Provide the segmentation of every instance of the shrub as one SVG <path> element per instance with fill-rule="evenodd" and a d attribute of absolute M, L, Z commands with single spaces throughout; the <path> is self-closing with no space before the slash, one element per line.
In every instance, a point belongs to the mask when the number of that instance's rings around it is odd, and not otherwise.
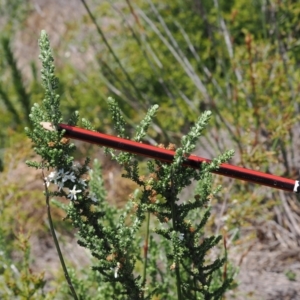
<path fill-rule="evenodd" d="M 41 105 L 34 104 L 30 116 L 33 129 L 26 129 L 27 135 L 32 139 L 36 153 L 41 157 L 41 161 L 27 161 L 28 165 L 42 170 L 48 214 L 52 232 L 57 248 L 73 297 L 86 299 L 89 295 L 77 295 L 63 260 L 55 234 L 50 211 L 50 197 L 64 197 L 70 200 L 67 205 L 54 201 L 66 211 L 66 217 L 78 231 L 78 243 L 89 250 L 96 260 L 92 267 L 101 290 L 105 287 L 98 299 L 149 299 L 153 297 L 173 299 L 219 299 L 232 283 L 232 275 L 227 266 L 226 255 L 222 258 L 212 256 L 212 249 L 221 241 L 221 236 L 207 236 L 204 229 L 210 214 L 209 201 L 217 191 L 212 189 L 211 171 L 216 170 L 220 163 L 227 161 L 232 155 L 231 151 L 224 153 L 208 164 L 202 164 L 198 170 L 187 168 L 182 165 L 185 159 L 195 148 L 196 143 L 206 126 L 212 113 L 208 111 L 201 115 L 187 134 L 182 138 L 180 147 L 176 149 L 176 153 L 172 165 L 150 160 L 147 163 L 148 171 L 144 174 L 140 173 L 137 160 L 135 155 L 123 152 L 117 153 L 110 149 L 106 149 L 107 153 L 126 169 L 124 176 L 134 181 L 139 187 L 131 196 L 125 208 L 119 210 L 106 204 L 99 164 L 96 161 L 94 171 L 90 170 L 88 157 L 82 165 L 74 163 L 75 145 L 64 137 L 64 131 L 59 130 L 59 123 L 63 122 L 59 97 L 56 93 L 58 81 L 54 74 L 53 59 L 47 34 L 42 31 L 39 43 L 41 51 L 42 71 L 42 79 L 45 90 L 45 98 Z M 125 130 L 127 125 L 116 102 L 110 98 L 108 102 L 116 132 L 119 136 L 129 138 L 129 133 Z M 137 128 L 133 140 L 140 142 L 144 138 L 158 107 L 154 104 Z M 194 180 L 198 182 L 193 199 L 186 201 L 180 198 L 180 192 L 187 186 Z M 67 124 L 77 125 L 79 117 L 76 111 Z M 89 121 L 83 120 L 81 125 L 89 129 L 93 129 Z M 51 127 L 45 129 L 45 122 L 50 122 Z M 143 255 L 141 251 L 141 240 L 144 240 Z"/>

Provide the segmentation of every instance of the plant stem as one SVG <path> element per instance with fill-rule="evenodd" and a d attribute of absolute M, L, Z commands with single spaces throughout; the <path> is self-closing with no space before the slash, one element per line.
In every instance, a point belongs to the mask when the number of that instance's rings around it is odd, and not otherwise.
<path fill-rule="evenodd" d="M 177 228 L 176 223 L 175 221 L 177 216 L 176 215 L 175 209 L 176 205 L 175 200 L 175 193 L 173 179 L 173 171 L 171 171 L 171 189 L 172 187 L 171 198 L 173 199 L 170 199 L 171 203 L 172 219 L 173 230 L 177 232 Z M 175 270 L 176 278 L 177 294 L 178 300 L 180 300 L 182 299 L 181 294 L 181 288 L 180 269 L 179 262 L 177 257 L 175 253 L 174 252 L 175 262 Z"/>
<path fill-rule="evenodd" d="M 61 265 L 63 269 L 64 273 L 66 279 L 74 299 L 77 300 L 79 299 L 77 295 L 66 267 L 64 260 L 59 244 L 55 231 L 53 223 L 51 214 L 51 210 L 49 200 L 49 192 L 46 183 L 45 179 L 44 181 L 46 197 L 47 212 L 50 228 L 58 255 L 60 260 Z M 42 170 L 43 178 L 45 178 L 44 173 Z"/>
<path fill-rule="evenodd" d="M 143 286 L 145 286 L 146 282 L 146 276 L 147 266 L 148 254 L 149 236 L 150 218 L 150 213 L 148 212 L 146 216 L 147 220 L 146 221 L 146 237 L 144 247 L 144 262 L 143 279 Z"/>

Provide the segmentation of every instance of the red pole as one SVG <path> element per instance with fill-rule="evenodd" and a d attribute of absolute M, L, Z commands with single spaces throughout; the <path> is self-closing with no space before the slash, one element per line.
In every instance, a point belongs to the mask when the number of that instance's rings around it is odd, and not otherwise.
<path fill-rule="evenodd" d="M 173 161 L 175 151 L 164 149 L 150 145 L 145 144 L 110 135 L 105 134 L 84 129 L 64 124 L 59 124 L 60 129 L 65 130 L 65 136 L 67 137 L 76 139 L 95 144 L 141 155 L 170 163 Z M 257 171 L 223 163 L 214 173 L 242 180 L 291 192 L 300 193 L 300 186 L 299 181 Z M 194 155 L 190 155 L 183 164 L 188 167 L 199 168 L 202 162 L 210 162 L 211 160 Z"/>

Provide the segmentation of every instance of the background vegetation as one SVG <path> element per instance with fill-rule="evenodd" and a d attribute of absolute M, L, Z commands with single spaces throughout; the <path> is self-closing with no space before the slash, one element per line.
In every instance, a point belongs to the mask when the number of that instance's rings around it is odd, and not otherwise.
<path fill-rule="evenodd" d="M 46 1 L 4 1 L 0 5 L 1 44 L 0 51 L 0 104 L 1 212 L 1 248 L 3 261 L 1 283 L 8 289 L 14 289 L 8 283 L 13 274 L 13 268 L 3 266 L 9 261 L 26 272 L 28 265 L 21 264 L 22 251 L 17 251 L 17 245 L 22 241 L 20 249 L 38 248 L 33 237 L 37 236 L 48 243 L 41 191 L 42 182 L 22 164 L 32 153 L 23 129 L 28 123 L 29 108 L 43 97 L 40 85 L 37 40 L 41 29 L 46 29 L 55 45 L 63 113 L 68 117 L 76 109 L 93 123 L 97 129 L 112 134 L 106 98 L 114 95 L 125 113 L 130 131 L 149 106 L 157 103 L 161 106 L 154 125 L 147 138 L 148 143 L 177 143 L 204 110 L 212 110 L 214 118 L 206 135 L 200 142 L 197 154 L 208 157 L 213 157 L 224 150 L 234 148 L 236 153 L 232 162 L 239 165 L 292 178 L 298 178 L 299 156 L 299 62 L 300 58 L 299 25 L 300 4 L 296 1 L 253 0 L 249 1 L 203 1 L 199 0 L 179 1 L 85 1 L 65 1 L 61 0 L 50 4 Z M 285 296 L 291 299 L 300 295 L 299 289 L 292 283 L 300 276 L 297 250 L 299 246 L 300 228 L 299 206 L 296 196 L 243 182 L 216 177 L 216 184 L 222 183 L 224 187 L 214 204 L 215 216 L 209 229 L 215 233 L 222 232 L 227 238 L 229 250 L 240 266 L 240 288 L 234 292 L 236 296 L 265 298 Z M 120 183 L 119 170 L 111 163 L 104 162 L 103 170 L 110 200 L 121 206 L 131 189 L 124 180 Z M 255 272 L 261 270 L 267 287 L 269 277 L 277 273 L 278 289 L 271 291 L 251 278 L 251 274 L 261 281 Z M 67 248 L 72 235 L 61 221 L 62 214 L 57 210 L 57 222 Z M 81 152 L 99 156 L 98 151 L 86 145 L 80 145 Z M 55 291 L 52 274 L 46 275 L 48 289 Z M 32 284 L 41 284 L 38 279 L 31 279 L 27 282 L 20 282 L 21 286 Z M 15 237 L 26 236 L 31 231 L 30 244 Z M 36 266 L 36 272 L 41 272 L 43 268 Z M 113 190 L 123 186 L 122 192 Z M 242 272 L 247 269 L 248 277 Z M 289 290 L 282 283 L 289 284 Z M 83 262 L 74 266 L 83 266 Z"/>

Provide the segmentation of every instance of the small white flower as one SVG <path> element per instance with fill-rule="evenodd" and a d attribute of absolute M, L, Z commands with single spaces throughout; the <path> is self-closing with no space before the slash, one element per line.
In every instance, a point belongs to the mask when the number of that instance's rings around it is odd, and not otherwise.
<path fill-rule="evenodd" d="M 75 182 L 76 178 L 76 177 L 73 172 L 68 172 L 64 174 L 62 178 L 63 183 L 64 182 L 68 180 L 72 181 L 70 182 Z"/>
<path fill-rule="evenodd" d="M 98 202 L 98 199 L 94 196 L 90 196 L 90 199 L 94 202 Z"/>
<path fill-rule="evenodd" d="M 44 179 L 46 183 L 45 183 L 48 188 L 50 184 L 51 183 L 58 184 L 58 180 L 61 179 L 61 170 L 59 171 L 54 171 L 50 172 L 50 174 L 46 177 Z"/>
<path fill-rule="evenodd" d="M 44 177 L 44 182 L 45 180 L 44 185 L 47 185 L 45 186 L 49 187 L 50 183 L 49 179 L 47 178 L 49 177 Z"/>
<path fill-rule="evenodd" d="M 77 197 L 76 194 L 81 192 L 83 190 L 76 190 L 76 186 L 75 184 L 72 190 L 69 190 L 69 193 L 68 198 L 72 199 L 71 200 L 75 199 L 76 201 Z"/>
<path fill-rule="evenodd" d="M 64 169 L 60 169 L 58 172 L 58 173 L 60 176 L 61 178 L 64 174 Z"/>
<path fill-rule="evenodd" d="M 78 181 L 84 188 L 87 186 L 86 180 L 80 178 Z"/>
<path fill-rule="evenodd" d="M 62 181 L 57 183 L 58 187 L 58 190 L 61 191 L 61 190 L 64 186 L 64 182 Z"/>
<path fill-rule="evenodd" d="M 117 261 L 117 265 L 114 270 L 114 277 L 117 278 L 118 276 L 118 272 L 121 266 L 122 265 L 118 262 Z"/>
<path fill-rule="evenodd" d="M 61 172 L 59 171 L 60 172 L 54 171 L 52 171 L 48 176 L 48 178 L 47 176 L 49 182 L 51 182 L 55 184 L 57 184 L 57 182 L 61 177 Z"/>
<path fill-rule="evenodd" d="M 182 241 L 184 238 L 184 234 L 182 233 L 179 234 L 179 239 Z"/>
<path fill-rule="evenodd" d="M 51 122 L 40 122 L 40 126 L 41 124 L 43 128 L 50 131 L 55 131 L 55 128 Z"/>

